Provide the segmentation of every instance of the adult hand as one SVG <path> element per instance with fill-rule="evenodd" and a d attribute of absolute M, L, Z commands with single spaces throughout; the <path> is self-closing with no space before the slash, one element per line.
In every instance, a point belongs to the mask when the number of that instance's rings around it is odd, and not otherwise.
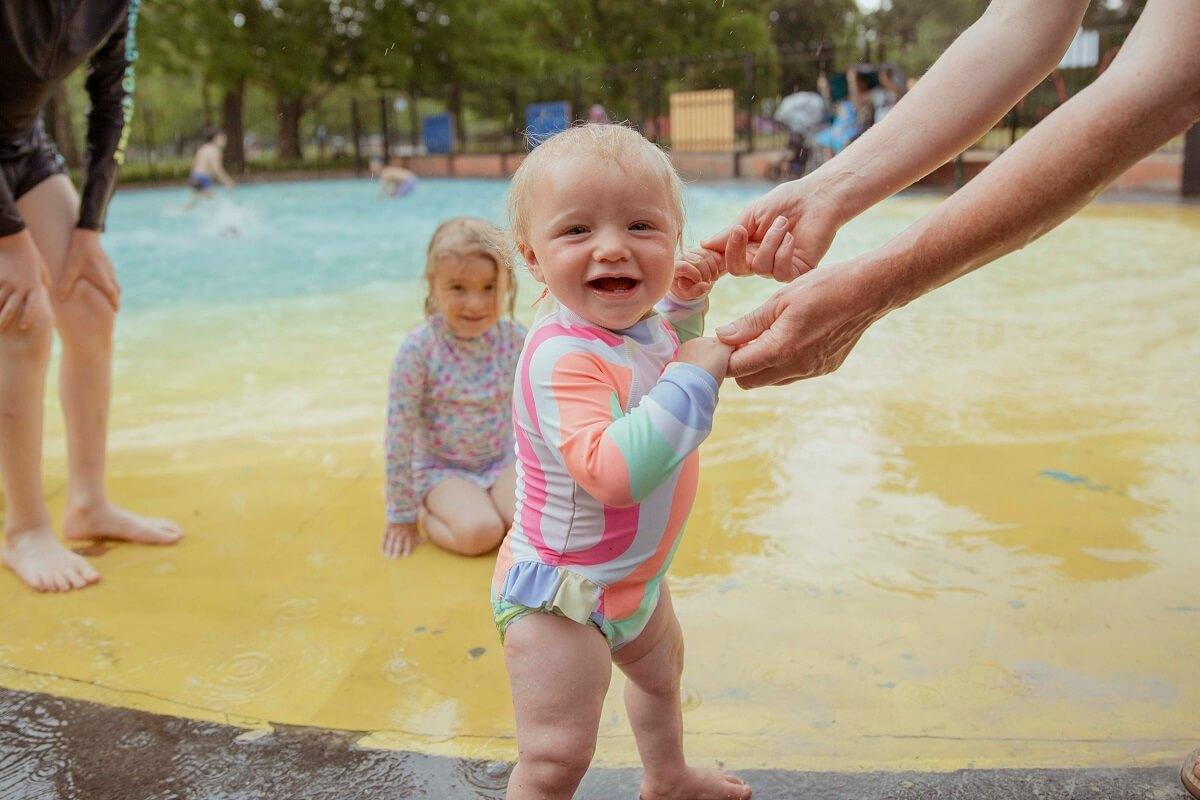
<path fill-rule="evenodd" d="M 27 229 L 14 234 L 0 237 L 0 333 L 4 333 L 15 327 L 20 330 L 28 330 L 39 313 L 50 314 L 45 288 L 48 274 L 43 259 Z"/>
<path fill-rule="evenodd" d="M 744 209 L 734 227 L 721 232 L 702 243 L 703 247 L 725 253 L 727 269 L 731 275 L 759 274 L 786 283 L 815 268 L 827 251 L 844 219 L 826 191 L 806 177 L 779 185 Z M 734 235 L 739 227 L 747 231 L 749 245 L 743 245 Z"/>
<path fill-rule="evenodd" d="M 65 260 L 63 273 L 56 287 L 58 301 L 66 301 L 80 280 L 89 282 L 103 294 L 115 311 L 119 309 L 121 290 L 116 278 L 114 267 L 101 246 L 99 232 L 81 228 L 75 228 L 72 232 Z"/>
<path fill-rule="evenodd" d="M 811 271 L 777 292 L 756 310 L 715 331 L 721 341 L 735 348 L 729 363 L 729 372 L 743 388 L 782 385 L 834 371 L 841 365 L 867 327 L 888 311 L 887 299 L 878 297 L 877 284 L 867 279 L 867 271 L 859 264 L 851 262 Z"/>
<path fill-rule="evenodd" d="M 409 556 L 419 543 L 420 538 L 416 523 L 387 523 L 381 546 L 381 551 L 386 557 L 394 559 Z"/>

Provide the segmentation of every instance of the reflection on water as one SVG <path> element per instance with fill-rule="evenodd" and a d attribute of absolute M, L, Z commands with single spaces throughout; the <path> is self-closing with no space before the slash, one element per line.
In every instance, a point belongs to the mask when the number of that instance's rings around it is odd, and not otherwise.
<path fill-rule="evenodd" d="M 1195 576 L 1200 569 L 1200 393 L 1197 385 L 1200 212 L 1188 208 L 1096 206 L 1039 243 L 878 323 L 836 375 L 771 391 L 724 389 L 714 432 L 703 450 L 700 492 L 670 576 L 688 643 L 686 717 L 693 757 L 744 765 L 818 769 L 1151 764 L 1174 761 L 1192 736 L 1200 691 L 1187 666 L 1200 660 Z M 438 218 L 453 213 L 500 214 L 502 183 L 423 181 L 418 204 L 376 202 L 368 181 L 248 187 L 236 195 L 252 233 L 225 242 L 206 235 L 200 216 L 163 213 L 170 191 L 118 195 L 108 238 L 129 300 L 120 320 L 110 490 L 117 499 L 184 522 L 189 536 L 179 547 L 89 549 L 106 580 L 96 589 L 60 597 L 37 597 L 0 575 L 0 683 L 127 706 L 253 726 L 299 724 L 366 732 L 360 743 L 494 759 L 514 756 L 511 703 L 487 599 L 491 560 L 454 558 L 425 545 L 407 562 L 382 560 L 382 428 L 389 357 L 421 308 L 421 252 Z M 878 244 L 933 205 L 930 199 L 903 199 L 871 211 L 839 236 L 832 259 Z M 698 235 L 719 227 L 763 186 L 689 188 L 690 229 Z M 601 725 L 600 763 L 635 761 L 616 677 Z M 765 281 L 720 284 L 712 301 L 717 324 L 751 308 L 773 290 Z M 59 493 L 65 480 L 61 421 L 48 414 L 47 489 Z M 536 288 L 525 279 L 518 307 L 526 320 Z"/>

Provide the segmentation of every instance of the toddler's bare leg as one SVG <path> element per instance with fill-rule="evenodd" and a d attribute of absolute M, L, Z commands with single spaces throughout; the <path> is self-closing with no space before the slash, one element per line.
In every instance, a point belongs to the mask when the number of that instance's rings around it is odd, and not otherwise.
<path fill-rule="evenodd" d="M 570 800 L 589 765 L 594 751 L 603 701 L 612 674 L 608 644 L 594 627 L 549 614 L 534 613 L 513 623 L 506 632 L 504 649 L 515 710 L 519 759 L 509 779 L 506 800 Z"/>
<path fill-rule="evenodd" d="M 489 491 L 493 504 L 501 516 L 505 532 L 511 527 L 515 514 L 515 502 L 516 470 L 515 465 L 510 465 L 499 476 Z"/>
<path fill-rule="evenodd" d="M 684 645 L 681 630 L 673 609 L 668 588 L 664 580 L 658 605 L 644 631 L 637 639 L 614 653 L 613 660 L 628 678 L 625 694 L 626 707 L 645 772 L 640 792 L 642 800 L 745 800 L 751 796 L 751 789 L 736 777 L 717 769 L 689 767 L 684 759 L 680 679 L 683 665 Z"/>
<path fill-rule="evenodd" d="M 489 552 L 498 546 L 506 530 L 503 522 L 488 492 L 466 480 L 454 477 L 437 484 L 425 497 L 424 525 L 430 540 L 443 549 L 463 555 L 474 556 Z"/>

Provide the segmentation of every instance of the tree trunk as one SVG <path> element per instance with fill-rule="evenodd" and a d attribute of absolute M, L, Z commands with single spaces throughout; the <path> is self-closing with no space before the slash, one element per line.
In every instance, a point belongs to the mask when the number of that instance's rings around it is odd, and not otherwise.
<path fill-rule="evenodd" d="M 229 170 L 242 175 L 245 171 L 243 115 L 244 79 L 240 79 L 233 87 L 227 89 L 223 97 L 222 106 L 222 126 L 227 138 L 225 161 Z"/>
<path fill-rule="evenodd" d="M 303 99 L 297 98 L 278 97 L 277 102 L 277 158 L 286 161 L 301 161 L 303 157 L 300 138 L 300 123 L 303 112 Z"/>
<path fill-rule="evenodd" d="M 44 124 L 69 167 L 75 168 L 81 166 L 82 162 L 81 156 L 75 136 L 68 96 L 61 83 L 54 91 L 44 110 Z"/>

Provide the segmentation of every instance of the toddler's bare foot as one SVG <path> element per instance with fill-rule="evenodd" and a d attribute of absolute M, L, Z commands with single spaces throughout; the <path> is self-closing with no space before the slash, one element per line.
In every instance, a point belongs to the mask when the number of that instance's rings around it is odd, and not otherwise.
<path fill-rule="evenodd" d="M 688 767 L 681 773 L 669 776 L 665 775 L 651 779 L 648 775 L 643 781 L 640 791 L 640 800 L 748 800 L 752 793 L 750 787 L 734 775 L 715 768 L 704 768 Z"/>
<path fill-rule="evenodd" d="M 27 585 L 38 591 L 67 591 L 83 588 L 100 580 L 100 576 L 87 561 L 65 548 L 55 537 L 52 528 L 47 527 L 11 533 L 6 536 L 3 557 L 4 564 L 16 573 Z"/>
<path fill-rule="evenodd" d="M 138 515 L 105 502 L 96 506 L 68 508 L 63 519 L 63 536 L 70 540 L 112 539 L 141 544 L 168 545 L 176 543 L 183 535 L 182 529 L 176 524 L 169 520 Z"/>

